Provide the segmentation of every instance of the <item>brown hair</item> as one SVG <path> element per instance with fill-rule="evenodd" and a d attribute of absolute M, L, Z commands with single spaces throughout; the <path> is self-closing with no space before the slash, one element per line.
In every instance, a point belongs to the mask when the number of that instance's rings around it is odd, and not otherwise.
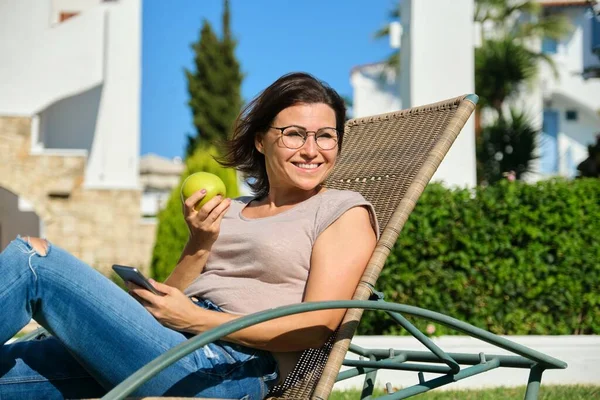
<path fill-rule="evenodd" d="M 308 104 L 321 103 L 329 105 L 334 111 L 336 118 L 336 128 L 338 132 L 338 154 L 341 150 L 343 138 L 346 110 L 344 102 L 340 95 L 328 85 L 309 74 L 297 72 L 284 75 L 278 79 L 264 90 L 248 104 L 244 108 L 235 122 L 232 138 L 225 143 L 225 155 L 218 161 L 222 166 L 233 167 L 244 173 L 246 178 L 251 178 L 249 184 L 255 196 L 259 198 L 265 197 L 269 191 L 269 182 L 266 169 L 264 155 L 257 151 L 255 144 L 255 137 L 265 133 L 278 113 L 291 106 L 302 103 Z"/>

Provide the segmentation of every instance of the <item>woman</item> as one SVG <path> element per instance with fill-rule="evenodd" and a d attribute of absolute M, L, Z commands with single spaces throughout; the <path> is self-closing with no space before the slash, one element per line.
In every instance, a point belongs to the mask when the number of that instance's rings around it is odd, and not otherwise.
<path fill-rule="evenodd" d="M 163 297 L 130 284 L 131 297 L 99 273 L 61 249 L 40 238 L 16 238 L 0 256 L 0 343 L 5 343 L 33 317 L 55 336 L 50 338 L 1 346 L 0 355 L 0 399 L 98 397 L 156 357 L 188 338 L 246 314 L 273 307 L 305 301 L 350 299 L 375 246 L 378 229 L 372 207 L 359 193 L 325 189 L 322 184 L 333 168 L 342 146 L 345 111 L 344 102 L 334 90 L 308 74 L 296 73 L 282 76 L 251 102 L 239 117 L 223 163 L 237 168 L 249 177 L 255 196 L 235 199 L 212 198 L 198 212 L 192 207 L 206 195 L 200 190 L 183 203 L 183 213 L 191 234 L 177 265 L 165 283 L 151 281 Z M 262 399 L 269 389 L 288 374 L 302 349 L 321 346 L 340 323 L 345 310 L 326 310 L 280 318 L 236 332 L 185 357 L 141 387 L 135 394 Z"/>

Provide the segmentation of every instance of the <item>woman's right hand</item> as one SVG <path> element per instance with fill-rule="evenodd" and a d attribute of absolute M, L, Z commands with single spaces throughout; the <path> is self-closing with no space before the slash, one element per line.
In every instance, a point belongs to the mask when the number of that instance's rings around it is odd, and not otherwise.
<path fill-rule="evenodd" d="M 231 204 L 231 199 L 225 198 L 224 200 L 220 195 L 212 198 L 197 211 L 194 207 L 206 194 L 206 190 L 201 190 L 196 192 L 183 202 L 182 206 L 184 217 L 190 233 L 190 240 L 196 245 L 209 250 L 213 243 L 217 240 L 220 230 L 221 221 Z"/>

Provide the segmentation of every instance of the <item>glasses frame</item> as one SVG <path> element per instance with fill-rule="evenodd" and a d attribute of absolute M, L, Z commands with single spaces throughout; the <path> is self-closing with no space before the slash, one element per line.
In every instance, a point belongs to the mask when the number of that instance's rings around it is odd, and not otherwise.
<path fill-rule="evenodd" d="M 309 131 L 304 127 L 297 125 L 288 125 L 290 126 L 281 127 L 269 126 L 269 128 L 281 131 L 280 132 L 280 137 L 282 142 L 285 147 L 290 149 L 295 150 L 299 149 L 303 147 L 310 136 L 314 136 L 316 146 L 323 151 L 327 151 L 336 149 L 338 145 L 339 139 L 339 133 L 337 129 L 332 127 L 326 127 L 320 128 L 316 131 Z M 285 130 L 292 127 L 299 128 L 305 131 L 306 135 L 303 142 L 301 146 L 295 148 L 287 146 L 283 138 Z M 326 149 L 322 148 L 319 144 L 317 140 L 317 133 L 323 129 L 331 129 L 336 132 L 336 136 L 335 140 L 336 144 L 332 148 Z M 309 133 L 313 133 L 313 135 L 308 135 Z"/>

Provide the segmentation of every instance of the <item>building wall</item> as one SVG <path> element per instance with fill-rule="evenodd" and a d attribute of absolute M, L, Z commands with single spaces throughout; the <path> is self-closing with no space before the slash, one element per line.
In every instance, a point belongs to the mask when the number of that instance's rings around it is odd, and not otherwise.
<path fill-rule="evenodd" d="M 0 117 L 0 187 L 18 196 L 23 196 L 29 201 L 44 227 L 44 235 L 51 241 L 105 274 L 109 274 L 113 263 L 136 266 L 147 273 L 155 238 L 155 224 L 143 222 L 141 218 L 141 190 L 111 189 L 88 189 L 83 183 L 87 157 L 80 155 L 31 154 L 31 119 L 21 117 Z M 21 235 L 38 235 L 36 227 L 19 220 L 18 229 Z M 3 207 L 13 207 L 10 198 Z M 8 223 L 0 219 L 0 224 Z"/>
<path fill-rule="evenodd" d="M 556 8 L 555 13 L 560 13 L 568 17 L 573 27 L 573 31 L 569 36 L 558 43 L 557 52 L 551 56 L 554 61 L 559 72 L 559 78 L 555 77 L 554 72 L 546 65 L 542 63 L 541 74 L 541 85 L 545 97 L 549 97 L 555 92 L 569 96 L 585 104 L 595 110 L 600 110 L 600 78 L 586 79 L 581 75 L 585 68 L 593 66 L 600 67 L 600 58 L 591 52 L 591 16 L 584 7 Z"/>
<path fill-rule="evenodd" d="M 52 25 L 60 23 L 60 17 L 61 13 L 80 13 L 88 10 L 102 3 L 103 0 L 51 0 L 51 7 L 50 22 Z"/>
<path fill-rule="evenodd" d="M 591 50 L 592 16 L 585 7 L 553 7 L 548 10 L 552 13 L 567 16 L 572 26 L 572 32 L 565 38 L 557 42 L 556 53 L 550 55 L 556 67 L 558 76 L 547 63 L 540 63 L 540 75 L 535 85 L 524 88 L 517 104 L 528 112 L 537 128 L 542 128 L 544 110 L 556 110 L 559 116 L 557 141 L 558 145 L 558 167 L 555 174 L 542 173 L 541 164 L 543 158 L 556 156 L 540 152 L 541 159 L 533 162 L 533 173 L 526 177 L 530 182 L 556 175 L 571 177 L 576 175 L 575 167 L 588 156 L 587 145 L 595 142 L 595 136 L 600 130 L 600 78 L 585 79 L 583 75 L 585 69 L 591 67 L 600 67 L 600 60 Z M 579 118 L 575 121 L 566 120 L 566 111 L 576 111 Z M 537 52 L 542 50 L 541 43 L 538 43 Z M 543 149 L 542 142 L 539 149 Z"/>
<path fill-rule="evenodd" d="M 551 103 L 553 109 L 558 111 L 559 119 L 558 146 L 559 150 L 558 157 L 558 174 L 563 176 L 572 177 L 576 175 L 576 166 L 588 157 L 587 145 L 595 143 L 595 135 L 600 132 L 600 117 L 573 104 L 570 99 L 555 95 Z M 567 111 L 577 111 L 577 120 L 567 120 Z"/>
<path fill-rule="evenodd" d="M 372 115 L 396 111 L 402 109 L 402 102 L 398 94 L 398 90 L 397 75 L 395 71 L 391 71 L 382 63 L 355 68 L 351 74 L 351 82 L 354 94 L 352 107 L 353 113 L 353 117 L 357 118 Z"/>
<path fill-rule="evenodd" d="M 36 148 L 41 149 L 80 149 L 85 150 L 87 154 L 91 154 L 98 118 L 98 114 L 102 93 L 102 86 L 97 86 L 80 94 L 68 97 L 53 104 L 39 114 L 39 123 L 38 142 Z"/>
<path fill-rule="evenodd" d="M 103 83 L 104 45 L 104 11 L 99 7 L 54 27 L 49 26 L 50 10 L 47 1 L 25 0 L 8 0 L 0 2 L 0 49 L 3 61 L 0 65 L 0 115 L 29 116 L 33 115 L 55 102 Z"/>
<path fill-rule="evenodd" d="M 400 91 L 403 108 L 428 104 L 465 94 L 474 93 L 474 26 L 473 22 L 474 0 L 457 0 L 450 2 L 446 0 L 403 0 L 401 5 L 402 38 L 401 42 Z M 476 180 L 474 118 L 470 118 L 432 179 L 444 182 L 450 186 L 475 186 Z"/>
<path fill-rule="evenodd" d="M 35 117 L 33 147 L 38 152 L 46 150 L 45 143 L 56 155 L 58 145 L 63 145 L 70 149 L 76 144 L 89 151 L 84 181 L 85 187 L 99 189 L 139 189 L 141 54 L 141 0 L 122 0 L 117 2 L 50 0 L 7 0 L 0 3 L 0 55 L 9 62 L 0 62 L 0 115 Z M 56 23 L 56 19 L 62 9 L 76 11 L 81 10 L 80 14 L 61 23 Z M 73 115 L 77 115 L 78 126 L 73 126 Z M 51 129 L 40 132 L 35 131 L 39 127 Z"/>
<path fill-rule="evenodd" d="M 104 189 L 127 189 L 136 190 L 140 189 L 139 178 L 141 81 L 141 0 L 122 0 L 118 2 L 103 3 L 109 12 L 106 33 L 107 48 L 105 64 L 105 82 L 103 86 L 93 147 L 85 173 L 85 186 L 89 188 Z"/>

